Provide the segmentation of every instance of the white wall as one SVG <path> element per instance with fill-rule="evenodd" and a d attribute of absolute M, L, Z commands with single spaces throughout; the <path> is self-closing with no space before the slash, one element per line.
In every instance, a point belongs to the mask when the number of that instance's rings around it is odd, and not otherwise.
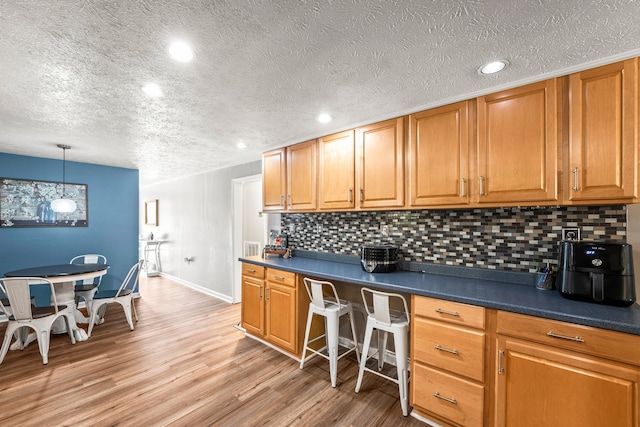
<path fill-rule="evenodd" d="M 175 280 L 230 302 L 233 294 L 233 270 L 235 262 L 233 254 L 233 179 L 254 175 L 261 174 L 261 161 L 187 177 L 181 179 L 140 187 L 141 214 L 140 223 L 140 234 L 147 235 L 152 231 L 156 240 L 166 240 L 160 250 L 162 274 Z M 144 200 L 158 199 L 159 214 L 157 227 L 144 226 Z M 194 258 L 192 263 L 185 262 L 184 258 Z"/>
<path fill-rule="evenodd" d="M 262 180 L 248 182 L 243 185 L 243 241 L 252 241 L 260 243 L 260 250 L 264 245 L 264 220 L 262 217 Z"/>

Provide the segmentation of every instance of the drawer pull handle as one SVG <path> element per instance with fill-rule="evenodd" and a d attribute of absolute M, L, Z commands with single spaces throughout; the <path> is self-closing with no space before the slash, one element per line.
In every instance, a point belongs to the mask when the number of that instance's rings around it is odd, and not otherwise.
<path fill-rule="evenodd" d="M 274 277 L 274 279 L 280 280 L 284 280 L 285 278 L 286 277 L 276 275 L 272 276 Z"/>
<path fill-rule="evenodd" d="M 252 269 L 247 269 L 245 270 L 249 273 L 256 273 L 256 270 Z"/>
<path fill-rule="evenodd" d="M 550 337 L 562 339 L 577 342 L 584 343 L 584 339 L 583 339 L 579 336 L 572 337 L 563 335 L 557 334 L 552 331 L 548 331 L 546 335 Z"/>
<path fill-rule="evenodd" d="M 263 288 L 261 285 L 259 288 L 259 299 L 262 299 L 263 297 L 262 293 L 263 289 Z"/>
<path fill-rule="evenodd" d="M 458 312 L 455 312 L 443 310 L 439 308 L 438 308 L 434 310 L 436 311 L 435 312 L 442 314 L 444 314 L 458 317 L 460 316 Z"/>
<path fill-rule="evenodd" d="M 499 352 L 498 370 L 498 374 L 502 375 L 503 373 L 504 375 L 504 350 L 500 349 Z"/>
<path fill-rule="evenodd" d="M 435 345 L 434 348 L 440 351 L 444 351 L 455 355 L 458 355 L 459 353 L 457 349 L 450 349 L 443 347 L 439 345 Z"/>
<path fill-rule="evenodd" d="M 440 399 L 444 400 L 453 404 L 457 404 L 457 402 L 455 398 L 450 398 L 440 395 L 439 392 L 435 392 L 433 396 Z"/>

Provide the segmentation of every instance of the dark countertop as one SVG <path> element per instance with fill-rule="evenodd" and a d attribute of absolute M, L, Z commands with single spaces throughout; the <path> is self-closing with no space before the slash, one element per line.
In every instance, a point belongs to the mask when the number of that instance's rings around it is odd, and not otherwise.
<path fill-rule="evenodd" d="M 361 268 L 360 264 L 308 257 L 296 256 L 287 259 L 276 257 L 262 258 L 258 256 L 239 258 L 244 262 L 320 278 L 393 291 L 402 292 L 496 309 L 633 334 L 640 335 L 640 305 L 634 304 L 630 307 L 618 307 L 565 299 L 556 290 L 539 290 L 533 285 L 533 281 L 529 284 L 486 279 L 487 273 L 483 271 L 478 271 L 479 278 L 469 277 L 469 269 L 464 270 L 466 274 L 456 275 L 456 270 L 452 269 L 450 274 L 438 274 L 399 270 L 391 273 L 368 273 Z"/>

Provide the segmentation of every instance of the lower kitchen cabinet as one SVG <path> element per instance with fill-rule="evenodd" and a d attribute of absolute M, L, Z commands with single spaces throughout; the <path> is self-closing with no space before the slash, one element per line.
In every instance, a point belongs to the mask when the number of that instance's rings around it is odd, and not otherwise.
<path fill-rule="evenodd" d="M 609 426 L 630 427 L 639 425 L 640 358 L 638 358 L 640 337 L 512 313 L 498 312 L 497 329 L 497 357 L 495 407 L 495 426 L 539 427 L 552 426 Z"/>
<path fill-rule="evenodd" d="M 303 301 L 307 294 L 301 291 L 298 276 L 294 273 L 242 263 L 242 306 L 241 310 L 242 324 L 246 332 L 296 356 L 301 354 L 302 339 L 308 308 L 308 301 Z"/>
<path fill-rule="evenodd" d="M 485 387 L 484 383 L 485 327 L 485 308 L 413 295 L 412 299 L 411 368 L 410 395 L 411 403 L 416 413 L 443 425 L 471 427 L 482 426 L 484 418 Z"/>
<path fill-rule="evenodd" d="M 297 342 L 296 337 L 297 324 L 296 319 L 296 291 L 295 287 L 290 287 L 267 282 L 266 295 L 266 322 L 267 340 L 281 348 L 296 354 L 296 346 Z"/>

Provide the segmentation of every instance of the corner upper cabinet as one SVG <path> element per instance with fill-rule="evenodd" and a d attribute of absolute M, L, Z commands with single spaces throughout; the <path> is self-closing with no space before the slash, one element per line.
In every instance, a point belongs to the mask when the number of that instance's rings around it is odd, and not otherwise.
<path fill-rule="evenodd" d="M 477 201 L 479 205 L 504 203 L 511 204 L 522 202 L 549 202 L 558 200 L 558 117 L 560 96 L 557 79 L 552 79 L 480 97 L 477 100 L 477 190 Z"/>
<path fill-rule="evenodd" d="M 286 189 L 286 148 L 269 151 L 263 154 L 263 211 L 278 211 L 287 209 L 285 203 Z"/>
<path fill-rule="evenodd" d="M 318 164 L 318 182 L 319 208 L 323 210 L 330 210 L 334 209 L 341 210 L 355 208 L 354 190 L 355 186 L 355 144 L 354 131 L 350 130 L 320 138 L 318 142 L 319 159 Z"/>
<path fill-rule="evenodd" d="M 469 149 L 473 132 L 469 127 L 473 121 L 470 117 L 470 100 L 409 115 L 408 172 L 408 191 L 409 195 L 408 206 L 415 207 L 446 205 L 463 205 L 470 203 L 469 160 Z"/>
<path fill-rule="evenodd" d="M 632 198 L 637 198 L 638 112 L 638 57 L 628 60 L 569 75 L 569 130 L 568 163 L 566 167 L 566 186 L 569 201 L 617 201 L 628 204 Z"/>
<path fill-rule="evenodd" d="M 316 178 L 317 174 L 317 140 L 313 140 L 287 147 L 287 195 L 286 202 L 288 211 L 304 211 L 315 210 L 317 207 L 317 182 Z"/>
<path fill-rule="evenodd" d="M 358 128 L 356 132 L 356 167 L 358 207 L 363 209 L 374 208 L 403 207 L 404 201 L 404 119 L 401 117 Z"/>

